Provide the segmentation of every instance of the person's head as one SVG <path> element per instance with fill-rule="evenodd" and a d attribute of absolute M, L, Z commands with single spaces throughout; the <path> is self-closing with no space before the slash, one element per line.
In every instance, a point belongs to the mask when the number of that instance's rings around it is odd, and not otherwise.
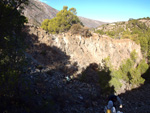
<path fill-rule="evenodd" d="M 114 96 L 112 99 L 113 102 L 116 102 L 117 100 L 117 96 Z"/>
<path fill-rule="evenodd" d="M 109 100 L 113 100 L 111 101 L 115 102 L 117 101 L 117 96 L 115 95 L 110 95 L 109 98 Z"/>

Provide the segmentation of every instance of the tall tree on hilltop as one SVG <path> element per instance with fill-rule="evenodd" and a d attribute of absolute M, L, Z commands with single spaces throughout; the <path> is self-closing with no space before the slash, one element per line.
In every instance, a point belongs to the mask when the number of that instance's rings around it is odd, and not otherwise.
<path fill-rule="evenodd" d="M 56 33 L 65 32 L 69 30 L 73 24 L 77 24 L 78 23 L 82 25 L 83 25 L 80 21 L 78 17 L 76 15 L 77 13 L 75 8 L 70 8 L 69 11 L 67 6 L 64 6 L 62 10 L 61 11 L 57 13 L 56 17 L 50 20 L 44 20 L 41 27 L 45 30 L 51 33 Z"/>

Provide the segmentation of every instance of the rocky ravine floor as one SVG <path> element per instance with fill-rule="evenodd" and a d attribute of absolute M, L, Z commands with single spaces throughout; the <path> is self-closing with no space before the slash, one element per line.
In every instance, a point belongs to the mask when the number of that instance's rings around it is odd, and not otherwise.
<path fill-rule="evenodd" d="M 40 112 L 47 113 L 103 113 L 103 109 L 106 103 L 106 96 L 101 96 L 101 92 L 99 87 L 94 85 L 95 84 L 89 84 L 82 82 L 81 81 L 77 79 L 73 79 L 68 82 L 67 83 L 66 76 L 68 75 L 66 75 L 59 70 L 52 70 L 47 68 L 43 68 L 41 73 L 36 67 L 37 64 L 35 62 L 31 62 L 32 66 L 30 66 L 30 72 L 26 75 L 25 76 L 30 84 L 30 98 L 29 96 L 23 95 L 25 103 L 32 105 L 30 112 L 32 113 L 36 112 L 37 113 L 42 113 Z M 125 94 L 121 94 L 120 97 L 122 99 L 124 108 L 120 110 L 124 112 L 125 113 L 150 113 L 150 84 L 146 84 L 146 85 L 134 90 L 126 92 Z M 23 89 L 21 93 L 26 93 Z"/>
<path fill-rule="evenodd" d="M 146 84 L 137 89 L 131 90 L 133 91 L 126 92 L 126 93 L 121 95 L 122 101 L 123 99 L 124 107 L 123 109 L 124 113 L 150 113 L 150 84 Z"/>

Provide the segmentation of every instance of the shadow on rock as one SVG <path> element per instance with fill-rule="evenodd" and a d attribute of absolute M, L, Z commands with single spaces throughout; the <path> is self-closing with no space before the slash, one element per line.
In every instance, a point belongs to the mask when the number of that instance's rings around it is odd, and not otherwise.
<path fill-rule="evenodd" d="M 11 105 L 3 109 L 3 105 L 0 104 L 1 110 L 0 108 L 0 112 L 12 112 L 21 113 L 19 112 L 26 113 L 47 113 L 51 112 L 52 113 L 63 112 L 64 107 L 67 106 L 66 103 L 67 101 L 72 102 L 70 101 L 74 99 L 67 98 L 71 95 L 65 87 L 65 85 L 67 85 L 65 77 L 73 74 L 78 70 L 77 63 L 75 63 L 71 64 L 69 60 L 70 60 L 70 57 L 60 49 L 58 47 L 54 46 L 50 46 L 46 44 L 39 41 L 39 37 L 31 32 L 29 28 L 31 26 L 27 26 L 24 30 L 25 34 L 24 35 L 26 41 L 27 49 L 25 53 L 27 62 L 27 67 L 26 65 L 24 73 L 21 77 L 19 81 L 19 94 L 15 97 L 20 101 L 16 104 L 18 105 L 13 105 L 14 100 L 13 99 L 9 105 Z M 1 98 L 0 97 L 0 101 L 7 100 Z M 5 101 L 2 103 L 6 103 Z"/>
<path fill-rule="evenodd" d="M 87 83 L 94 84 L 100 88 L 102 92 L 101 93 L 105 95 L 108 94 L 113 94 L 114 92 L 114 87 L 111 87 L 109 84 L 110 79 L 111 81 L 110 70 L 105 67 L 103 69 L 101 65 L 100 67 L 99 65 L 95 63 L 91 63 L 81 74 L 82 75 L 79 75 L 80 80 Z"/>

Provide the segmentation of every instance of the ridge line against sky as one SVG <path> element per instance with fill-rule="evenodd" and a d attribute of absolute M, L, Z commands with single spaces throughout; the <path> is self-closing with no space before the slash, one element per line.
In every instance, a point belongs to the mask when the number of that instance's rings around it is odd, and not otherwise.
<path fill-rule="evenodd" d="M 68 8 L 75 7 L 77 11 L 77 16 L 81 16 L 87 18 L 95 20 L 103 21 L 104 22 L 111 22 L 124 21 L 128 21 L 130 17 L 136 19 L 146 17 L 150 17 L 150 0 L 40 0 L 40 1 L 45 3 L 54 8 L 58 10 L 62 10 L 63 6 L 68 6 Z"/>

